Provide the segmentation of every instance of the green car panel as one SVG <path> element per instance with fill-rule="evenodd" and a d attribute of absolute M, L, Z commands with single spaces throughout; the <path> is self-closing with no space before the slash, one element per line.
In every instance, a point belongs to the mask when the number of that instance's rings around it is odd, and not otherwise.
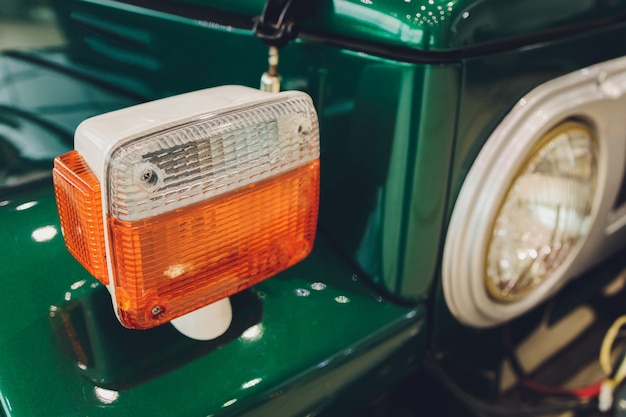
<path fill-rule="evenodd" d="M 7 416 L 70 415 L 104 416 L 169 415 L 223 415 L 246 414 L 275 416 L 303 414 L 320 408 L 355 384 L 389 384 L 416 364 L 423 345 L 423 309 L 397 307 L 381 299 L 352 277 L 353 270 L 333 254 L 324 239 L 320 239 L 313 254 L 308 260 L 233 300 L 235 319 L 230 333 L 212 343 L 193 342 L 178 334 L 170 326 L 142 332 L 123 329 L 115 321 L 107 292 L 74 261 L 65 249 L 56 217 L 54 196 L 49 186 L 32 187 L 12 194 L 2 201 L 0 218 L 15 239 L 3 249 L 4 289 L 10 294 L 5 305 L 13 319 L 1 321 L 0 391 Z M 45 265 L 34 270 L 31 265 Z"/>
<path fill-rule="evenodd" d="M 320 228 L 360 270 L 380 285 L 384 292 L 411 300 L 425 299 L 434 278 L 440 239 L 448 171 L 447 166 L 436 161 L 449 160 L 451 153 L 461 67 L 454 64 L 439 66 L 398 62 L 304 41 L 291 44 L 281 51 L 281 71 L 284 89 L 303 89 L 313 97 L 320 118 L 322 162 L 322 178 L 333 178 L 321 188 Z M 107 72 L 99 77 L 115 84 L 121 78 L 136 92 L 155 98 L 215 85 L 233 83 L 256 86 L 266 58 L 267 48 L 248 31 L 208 24 L 202 21 L 106 0 L 70 1 L 60 12 L 70 39 L 71 57 L 88 72 L 94 66 Z M 359 210 L 354 209 L 354 201 L 360 201 Z"/>
<path fill-rule="evenodd" d="M 267 61 L 267 47 L 253 35 L 251 18 L 262 11 L 264 0 L 238 2 L 195 0 L 163 1 L 57 0 L 56 7 L 69 44 L 58 51 L 5 54 L 0 60 L 0 73 L 6 82 L 0 95 L 0 127 L 0 161 L 12 160 L 0 188 L 0 223 L 5 225 L 0 260 L 8 318 L 0 321 L 0 398 L 6 416 L 61 415 L 255 415 L 282 416 L 342 412 L 377 394 L 417 367 L 425 349 L 452 350 L 478 333 L 459 326 L 447 310 L 437 280 L 446 221 L 464 175 L 491 130 L 522 95 L 541 82 L 573 70 L 626 53 L 626 47 L 614 45 L 624 32 L 625 3 L 551 2 L 527 1 L 513 7 L 494 1 L 367 1 L 337 0 L 320 2 L 302 28 L 302 37 L 280 50 L 283 88 L 304 90 L 312 96 L 320 117 L 322 176 L 319 234 L 313 254 L 302 263 L 233 298 L 235 321 L 226 335 L 212 342 L 193 342 L 175 333 L 170 325 L 144 332 L 125 330 L 115 320 L 106 291 L 67 253 L 61 236 L 49 172 L 53 155 L 72 149 L 71 134 L 78 123 L 86 117 L 148 100 L 221 84 L 257 85 Z M 434 324 L 431 345 L 427 345 L 427 321 Z M 29 145 L 15 151 L 15 145 L 24 141 Z"/>
<path fill-rule="evenodd" d="M 366 43 L 372 43 L 422 51 L 444 52 L 466 50 L 484 51 L 499 42 L 531 43 L 538 38 L 551 38 L 567 32 L 574 33 L 593 27 L 601 27 L 624 18 L 626 14 L 626 1 L 600 2 L 555 0 L 548 2 L 537 0 L 512 3 L 495 0 L 480 1 L 476 0 L 329 0 L 316 2 L 310 13 L 302 29 L 303 35 L 320 36 L 331 42 L 338 42 L 343 38 L 359 43 L 367 48 Z M 250 19 L 262 13 L 265 0 L 247 0 L 234 3 L 226 0 L 172 0 L 166 3 L 204 7 L 227 12 Z M 123 0 L 128 3 L 149 4 L 141 0 Z"/>
<path fill-rule="evenodd" d="M 254 415 L 287 415 L 302 414 L 327 407 L 329 403 L 340 406 L 342 394 L 357 398 L 379 390 L 416 368 L 425 345 L 424 306 L 407 307 L 390 302 L 361 277 L 361 272 L 344 259 L 321 231 L 313 254 L 303 263 L 233 299 L 236 319 L 230 333 L 212 343 L 191 343 L 167 327 L 144 332 L 127 331 L 116 324 L 106 291 L 68 254 L 61 238 L 52 187 L 48 177 L 4 189 L 0 212 L 7 236 L 14 236 L 1 255 L 6 292 L 13 294 L 7 306 L 16 312 L 12 319 L 2 322 L 0 389 L 6 414 L 13 416 L 41 415 L 52 409 L 57 415 L 134 415 L 141 414 L 228 415 L 247 413 Z M 19 94 L 6 94 L 4 106 L 41 118 L 60 144 L 39 161 L 50 170 L 52 156 L 71 148 L 71 131 L 84 118 L 166 93 L 143 80 L 130 76 L 122 83 L 122 75 L 113 71 L 91 72 L 91 63 L 75 62 L 61 52 L 29 54 L 16 52 L 2 58 L 3 73 L 11 79 L 25 78 Z M 422 72 L 408 67 L 340 51 L 317 51 L 317 55 L 331 54 L 349 64 L 348 70 L 376 74 L 400 71 L 404 75 L 396 89 L 421 78 Z M 357 87 L 341 85 L 350 75 L 338 72 L 337 91 L 324 98 L 331 108 L 326 112 L 330 131 L 344 131 L 352 105 L 344 89 Z M 55 100 L 63 97 L 63 105 L 44 112 L 48 100 Z M 434 271 L 416 289 L 424 296 Z M 254 78 L 256 71 L 245 66 L 245 77 Z M 41 393 L 41 401 L 32 401 L 33 392 Z M 410 90 L 401 100 L 413 100 Z M 320 83 L 320 68 L 313 82 Z M 291 54 L 304 54 L 294 47 Z M 256 41 L 247 34 L 245 42 Z"/>

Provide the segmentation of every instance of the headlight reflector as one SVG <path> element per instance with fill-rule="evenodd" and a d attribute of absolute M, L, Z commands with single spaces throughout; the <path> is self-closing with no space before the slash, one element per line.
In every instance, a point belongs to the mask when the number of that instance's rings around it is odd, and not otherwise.
<path fill-rule="evenodd" d="M 521 299 L 543 283 L 564 261 L 580 239 L 588 232 L 597 174 L 596 146 L 591 132 L 583 123 L 567 122 L 546 133 L 510 187 L 494 223 L 486 261 L 486 285 L 490 296 L 500 302 L 511 302 Z"/>

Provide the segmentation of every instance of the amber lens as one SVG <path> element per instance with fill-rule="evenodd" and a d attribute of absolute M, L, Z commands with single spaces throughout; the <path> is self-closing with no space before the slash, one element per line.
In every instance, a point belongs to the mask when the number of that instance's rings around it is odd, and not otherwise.
<path fill-rule="evenodd" d="M 288 268 L 306 257 L 312 249 L 316 230 L 319 186 L 319 159 L 257 183 L 252 183 L 234 191 L 179 209 L 143 220 L 123 221 L 109 216 L 115 273 L 115 290 L 120 321 L 129 328 L 149 328 L 168 321 L 249 287 Z"/>
<path fill-rule="evenodd" d="M 108 275 L 107 271 L 100 185 L 98 179 L 84 161 L 77 151 L 71 151 L 54 159 L 53 179 L 62 232 L 69 251 L 90 273 L 104 284 L 108 286 Z"/>

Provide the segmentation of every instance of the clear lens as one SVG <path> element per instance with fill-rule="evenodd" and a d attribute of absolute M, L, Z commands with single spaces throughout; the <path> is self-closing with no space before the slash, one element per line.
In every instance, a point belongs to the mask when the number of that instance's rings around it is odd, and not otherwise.
<path fill-rule="evenodd" d="M 590 130 L 582 123 L 566 122 L 547 134 L 511 186 L 495 221 L 486 259 L 486 284 L 490 295 L 498 301 L 509 302 L 521 299 L 547 280 L 572 252 L 578 241 L 588 233 L 597 173 L 596 147 Z"/>
<path fill-rule="evenodd" d="M 108 185 L 110 214 L 115 218 L 126 221 L 135 221 L 184 207 L 196 202 L 211 198 L 285 172 L 319 158 L 318 127 L 316 113 L 310 98 L 303 93 L 291 92 L 291 97 L 249 108 L 219 115 L 211 115 L 181 127 L 147 136 L 117 149 L 111 156 Z"/>

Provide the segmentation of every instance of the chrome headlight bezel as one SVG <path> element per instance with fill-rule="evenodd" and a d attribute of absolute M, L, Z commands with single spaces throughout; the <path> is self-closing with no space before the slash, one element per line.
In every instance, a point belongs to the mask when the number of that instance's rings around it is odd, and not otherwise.
<path fill-rule="evenodd" d="M 621 184 L 626 156 L 626 127 L 622 110 L 626 104 L 626 57 L 602 63 L 555 79 L 537 87 L 520 100 L 489 137 L 473 163 L 463 183 L 454 206 L 445 242 L 442 267 L 442 281 L 445 300 L 452 314 L 464 324 L 476 327 L 491 327 L 510 320 L 530 310 L 555 292 L 573 277 L 608 256 L 621 246 L 617 242 L 626 238 L 626 211 L 613 206 Z M 493 224 L 509 188 L 525 161 L 545 135 L 556 126 L 568 120 L 579 120 L 588 126 L 595 137 L 597 149 L 597 184 L 592 204 L 589 232 L 578 241 L 567 258 L 545 281 L 526 296 L 513 302 L 504 303 L 489 295 L 485 284 L 486 256 Z"/>

